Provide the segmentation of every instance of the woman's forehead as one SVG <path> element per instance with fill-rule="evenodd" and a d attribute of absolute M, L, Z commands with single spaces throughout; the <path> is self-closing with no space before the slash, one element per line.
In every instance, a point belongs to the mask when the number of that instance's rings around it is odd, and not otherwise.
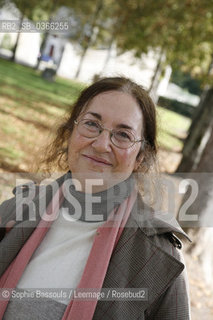
<path fill-rule="evenodd" d="M 98 114 L 99 120 L 103 121 L 107 121 L 112 120 L 110 121 L 116 124 L 120 122 L 123 123 L 128 124 L 134 127 L 136 130 L 138 126 L 142 124 L 142 112 L 135 98 L 130 95 L 130 94 L 118 91 L 110 91 L 99 94 L 92 99 L 83 112 L 85 114 Z"/>

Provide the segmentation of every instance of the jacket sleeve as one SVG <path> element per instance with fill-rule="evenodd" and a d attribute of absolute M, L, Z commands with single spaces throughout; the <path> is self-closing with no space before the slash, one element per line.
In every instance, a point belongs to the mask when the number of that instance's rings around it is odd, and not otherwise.
<path fill-rule="evenodd" d="M 189 291 L 188 279 L 186 270 L 186 266 L 182 272 L 160 297 L 158 300 L 154 301 L 152 305 L 146 310 L 145 315 L 145 320 L 187 320 L 191 319 Z M 180 261 L 185 265 L 183 255 L 181 250 L 177 249 L 172 245 L 168 246 L 167 242 L 167 252 L 169 250 L 175 258 Z"/>
<path fill-rule="evenodd" d="M 24 195 L 23 196 L 28 192 L 30 187 L 34 186 L 36 185 L 32 183 L 28 183 L 28 184 L 18 186 L 15 188 L 13 190 L 14 197 L 8 200 L 5 200 L 0 206 L 0 241 L 3 239 L 6 234 L 6 228 L 7 224 L 12 222 L 17 223 L 16 218 L 17 218 L 16 213 L 16 209 L 18 202 L 16 201 L 16 197 L 17 193 L 21 193 Z"/>
<path fill-rule="evenodd" d="M 3 239 L 6 233 L 6 227 L 5 227 L 8 222 L 16 220 L 15 219 L 15 205 L 16 205 L 15 201 L 15 197 L 12 198 L 3 202 L 0 206 L 0 241 Z"/>

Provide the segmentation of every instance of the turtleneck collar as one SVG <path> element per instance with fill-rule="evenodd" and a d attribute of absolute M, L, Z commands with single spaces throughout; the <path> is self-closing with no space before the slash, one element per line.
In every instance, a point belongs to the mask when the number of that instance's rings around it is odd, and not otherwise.
<path fill-rule="evenodd" d="M 70 171 L 65 176 L 64 184 L 65 198 L 62 207 L 67 209 L 71 217 L 76 214 L 76 210 L 80 211 L 78 220 L 89 222 L 97 222 L 106 221 L 109 215 L 113 209 L 118 207 L 131 193 L 135 185 L 135 181 L 133 175 L 132 175 L 127 179 L 121 182 L 106 190 L 99 192 L 91 194 L 86 193 L 81 191 L 77 191 L 72 181 L 72 175 Z"/>

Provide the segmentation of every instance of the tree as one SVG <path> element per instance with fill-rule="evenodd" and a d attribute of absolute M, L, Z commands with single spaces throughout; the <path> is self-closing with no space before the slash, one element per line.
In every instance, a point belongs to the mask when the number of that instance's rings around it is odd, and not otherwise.
<path fill-rule="evenodd" d="M 213 1 L 185 0 L 178 2 L 174 0 L 158 1 L 132 1 L 130 5 L 128 0 L 125 2 L 128 9 L 128 20 L 121 27 L 120 32 L 117 36 L 117 43 L 122 50 L 134 50 L 136 56 L 140 56 L 143 52 L 147 52 L 151 48 L 155 50 L 160 50 L 162 55 L 165 54 L 165 62 L 177 67 L 181 65 L 184 71 L 187 71 L 201 80 L 203 86 L 209 85 L 204 91 L 201 102 L 193 119 L 188 138 L 186 139 L 183 152 L 183 157 L 179 171 L 188 163 L 186 170 L 189 170 L 197 159 L 195 155 L 197 152 L 201 154 L 204 149 L 203 146 L 206 129 L 211 125 L 212 117 L 211 106 L 208 102 L 212 93 L 211 87 L 213 82 L 212 76 L 213 28 Z M 124 0 L 117 0 L 120 5 L 124 4 Z M 196 17 L 199 11 L 199 19 Z"/>
<path fill-rule="evenodd" d="M 139 1 L 135 0 L 119 0 L 109 5 L 105 0 L 105 9 L 103 11 L 105 15 L 111 22 L 109 29 L 110 33 L 113 37 L 120 54 L 130 49 L 134 53 L 136 57 L 140 58 L 142 54 L 149 52 L 150 49 L 157 52 L 161 52 L 160 57 L 166 57 L 157 66 L 155 74 L 153 78 L 153 86 L 157 77 L 156 76 L 163 67 L 167 64 L 174 66 L 181 63 L 185 71 L 191 71 L 193 75 L 198 75 L 204 78 L 209 63 L 212 44 L 211 40 L 213 35 L 212 20 L 212 14 L 213 4 L 212 0 L 208 1 L 190 0 L 184 0 L 180 2 L 173 0 L 148 0 Z M 199 19 L 196 18 L 199 11 Z"/>
<path fill-rule="evenodd" d="M 196 257 L 202 264 L 206 281 L 209 284 L 213 284 L 213 235 L 213 222 L 212 218 L 213 198 L 213 158 L 213 117 L 209 126 L 206 131 L 206 138 L 202 138 L 207 142 L 201 155 L 199 155 L 199 160 L 196 164 L 196 167 L 192 168 L 185 176 L 185 177 L 193 179 L 197 182 L 198 188 L 198 194 L 195 200 L 189 208 L 188 207 L 187 214 L 188 220 L 190 220 L 190 216 L 195 214 L 199 217 L 197 221 L 189 221 L 188 223 L 184 223 L 187 232 L 193 241 L 187 249 L 187 252 Z M 184 204 L 192 192 L 190 189 L 185 195 L 183 199 Z M 210 100 L 211 93 L 208 98 L 208 104 L 213 103 L 213 99 Z"/>
<path fill-rule="evenodd" d="M 59 7 L 64 6 L 70 6 L 70 1 L 68 0 L 55 0 L 48 1 L 50 0 L 44 0 L 40 3 L 37 2 L 39 1 L 33 0 L 30 1 L 26 0 L 13 0 L 13 2 L 16 6 L 17 8 L 20 12 L 20 26 L 25 18 L 26 18 L 32 21 L 44 20 L 45 21 L 51 21 L 54 15 L 57 11 Z M 14 45 L 12 58 L 10 59 L 14 60 L 20 36 L 20 33 L 18 33 L 15 45 Z M 45 32 L 41 45 L 41 47 L 40 51 L 42 52 L 45 46 L 46 40 L 49 32 Z M 77 0 L 72 0 L 72 7 L 75 7 L 77 3 Z"/>
<path fill-rule="evenodd" d="M 197 107 L 197 111 L 194 116 L 192 123 L 190 127 L 188 136 L 184 144 L 184 147 L 182 153 L 183 154 L 182 159 L 177 170 L 179 172 L 188 172 L 196 170 L 201 160 L 203 154 L 206 150 L 210 137 L 210 133 L 212 129 L 213 125 L 213 88 L 206 88 L 203 93 L 201 97 L 200 105 Z"/>
<path fill-rule="evenodd" d="M 75 27 L 75 32 L 71 36 L 71 40 L 78 41 L 80 46 L 84 49 L 85 41 L 82 41 L 82 39 L 86 39 L 84 32 L 86 28 L 84 27 L 88 27 L 90 19 L 93 14 L 96 7 L 96 3 L 92 0 L 87 0 L 83 2 L 79 2 L 78 0 L 72 0 L 72 3 L 68 0 L 64 0 L 50 1 L 46 0 L 49 6 L 43 6 L 45 9 L 41 9 L 46 13 L 46 20 L 50 22 L 56 18 L 57 20 L 58 14 L 58 10 L 62 7 L 66 7 L 69 12 L 70 9 L 70 15 L 67 19 L 71 18 L 75 19 L 77 23 L 77 27 Z M 44 34 L 40 49 L 41 57 L 44 50 L 49 33 L 47 30 Z M 39 59 L 36 68 L 37 70 L 39 67 L 40 61 Z M 88 40 L 88 48 L 89 46 L 90 40 Z M 96 0 L 99 2 L 101 0 Z M 88 21 L 88 16 L 90 17 Z"/>
<path fill-rule="evenodd" d="M 206 85 L 202 93 L 201 97 L 200 102 L 195 112 L 189 131 L 187 138 L 185 141 L 182 153 L 183 154 L 182 159 L 177 170 L 179 172 L 190 171 L 191 167 L 193 170 L 198 164 L 203 152 L 206 147 L 208 140 L 208 131 L 212 126 L 213 112 L 213 108 L 212 104 L 213 100 L 213 89 L 210 85 Z M 207 76 L 207 80 L 211 81 L 211 75 L 213 64 L 213 55 L 212 59 L 208 69 Z"/>
<path fill-rule="evenodd" d="M 30 18 L 32 17 L 33 13 L 34 10 L 37 5 L 37 1 L 35 0 L 28 1 L 26 0 L 14 0 L 13 2 L 16 6 L 20 12 L 19 25 L 21 26 L 25 18 L 25 17 Z M 20 37 L 20 32 L 18 32 L 15 44 L 12 51 L 13 53 L 11 59 L 13 62 L 15 58 L 16 51 Z"/>
<path fill-rule="evenodd" d="M 79 63 L 75 76 L 77 79 L 80 73 L 83 61 L 87 51 L 92 41 L 92 40 L 97 22 L 99 16 L 102 9 L 104 5 L 104 0 L 98 0 L 93 14 L 89 22 L 85 24 L 83 29 L 81 45 L 82 45 L 82 52 Z M 91 30 L 88 30 L 88 36 L 86 33 L 86 28 L 88 28 Z"/>

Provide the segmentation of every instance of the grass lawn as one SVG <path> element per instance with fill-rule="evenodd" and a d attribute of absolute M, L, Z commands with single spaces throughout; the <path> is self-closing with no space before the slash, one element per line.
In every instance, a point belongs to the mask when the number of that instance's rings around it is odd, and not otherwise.
<path fill-rule="evenodd" d="M 50 132 L 54 131 L 55 125 L 70 107 L 72 103 L 76 98 L 83 87 L 83 84 L 58 78 L 52 83 L 46 81 L 42 79 L 39 72 L 33 69 L 4 60 L 0 59 L 0 155 L 0 167 L 2 171 L 29 171 L 34 160 L 39 151 L 40 147 L 46 143 Z M 159 137 L 159 146 L 170 151 L 180 151 L 182 147 L 182 139 L 185 135 L 190 123 L 189 119 L 168 110 L 158 107 Z"/>

